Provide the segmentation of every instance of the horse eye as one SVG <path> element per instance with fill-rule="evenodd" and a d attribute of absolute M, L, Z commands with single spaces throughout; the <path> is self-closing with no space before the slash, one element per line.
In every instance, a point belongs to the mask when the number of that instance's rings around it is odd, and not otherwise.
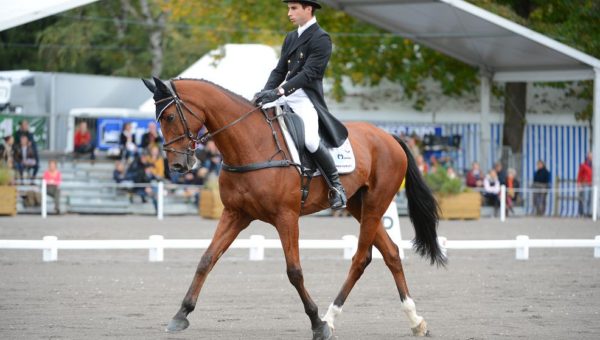
<path fill-rule="evenodd" d="M 173 122 L 174 118 L 175 118 L 174 115 L 168 115 L 167 120 L 169 122 Z"/>

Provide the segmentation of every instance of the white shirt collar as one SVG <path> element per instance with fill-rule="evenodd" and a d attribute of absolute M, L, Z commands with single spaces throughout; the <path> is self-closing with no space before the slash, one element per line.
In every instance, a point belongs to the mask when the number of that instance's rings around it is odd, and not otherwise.
<path fill-rule="evenodd" d="M 311 20 L 308 21 L 305 25 L 301 26 L 299 26 L 298 31 L 298 36 L 299 36 L 305 31 L 312 25 L 317 23 L 316 17 L 314 15 Z"/>

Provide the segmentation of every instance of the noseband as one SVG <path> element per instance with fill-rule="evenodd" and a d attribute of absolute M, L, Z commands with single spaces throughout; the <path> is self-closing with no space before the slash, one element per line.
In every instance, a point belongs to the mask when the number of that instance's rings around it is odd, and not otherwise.
<path fill-rule="evenodd" d="M 205 123 L 205 120 L 191 110 L 185 102 L 179 97 L 173 80 L 169 81 L 170 87 L 169 89 L 171 96 L 155 101 L 155 105 L 167 101 L 168 102 L 157 115 L 156 120 L 159 121 L 162 115 L 167 108 L 174 104 L 180 120 L 184 128 L 184 133 L 164 143 L 163 151 L 187 155 L 188 156 L 193 155 L 197 147 L 197 144 L 205 143 L 214 136 L 238 123 L 247 117 L 252 113 L 260 109 L 260 106 L 255 108 L 241 116 L 232 122 L 224 126 L 213 133 L 207 132 L 199 137 L 191 131 L 184 113 L 185 108 L 190 114 L 201 122 L 204 127 Z M 169 146 L 183 138 L 188 138 L 188 144 L 185 150 L 179 150 Z M 189 168 L 188 160 L 186 156 L 186 164 Z"/>

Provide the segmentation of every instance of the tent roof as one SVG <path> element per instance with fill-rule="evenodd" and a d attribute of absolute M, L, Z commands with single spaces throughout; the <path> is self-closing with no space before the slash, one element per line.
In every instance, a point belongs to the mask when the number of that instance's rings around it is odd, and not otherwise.
<path fill-rule="evenodd" d="M 65 11 L 97 1 L 97 0 L 16 0 L 0 0 L 0 8 L 2 8 L 2 13 L 0 16 L 0 31 L 12 28 L 24 24 L 52 15 Z"/>
<path fill-rule="evenodd" d="M 322 0 L 328 5 L 345 11 L 351 15 L 391 32 L 395 33 L 493 74 L 496 81 L 542 81 L 594 79 L 593 68 L 600 68 L 600 60 L 501 17 L 464 1 L 454 0 Z"/>

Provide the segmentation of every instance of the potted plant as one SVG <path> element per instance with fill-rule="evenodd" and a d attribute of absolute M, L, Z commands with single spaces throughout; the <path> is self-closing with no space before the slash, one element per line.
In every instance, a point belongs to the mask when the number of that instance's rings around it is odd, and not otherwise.
<path fill-rule="evenodd" d="M 14 216 L 17 212 L 17 189 L 13 182 L 14 176 L 13 170 L 11 169 L 2 162 L 0 162 L 0 215 L 9 215 Z"/>
<path fill-rule="evenodd" d="M 481 197 L 479 192 L 472 191 L 465 188 L 461 179 L 449 177 L 445 168 L 439 167 L 435 172 L 425 175 L 425 180 L 433 192 L 434 192 L 439 204 L 442 219 L 480 219 Z"/>

